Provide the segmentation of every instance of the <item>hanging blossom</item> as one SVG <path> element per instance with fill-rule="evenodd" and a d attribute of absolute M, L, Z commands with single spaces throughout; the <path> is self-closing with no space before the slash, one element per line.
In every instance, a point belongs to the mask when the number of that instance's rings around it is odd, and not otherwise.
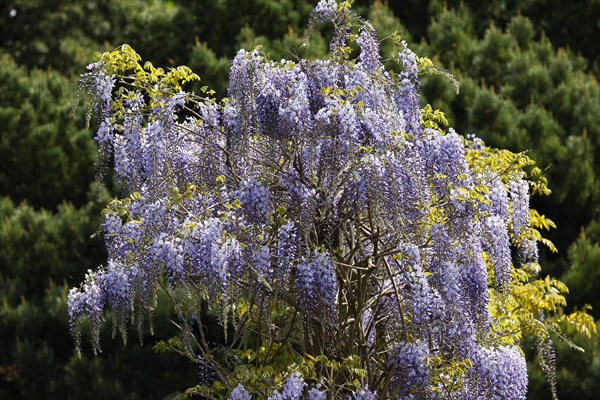
<path fill-rule="evenodd" d="M 470 382 L 471 385 L 475 385 L 478 398 L 502 399 L 511 400 L 521 400 L 526 398 L 528 381 L 526 361 L 521 352 L 515 347 L 510 347 L 506 346 L 493 349 L 481 348 L 473 358 L 472 356 L 473 366 L 468 375 L 476 374 L 473 378 L 475 382 Z"/>
<path fill-rule="evenodd" d="M 252 178 L 242 182 L 235 196 L 240 200 L 243 211 L 250 221 L 256 223 L 262 223 L 266 222 L 266 218 L 270 210 L 269 190 L 258 182 L 256 179 Z"/>
<path fill-rule="evenodd" d="M 415 53 L 409 49 L 405 41 L 403 41 L 404 50 L 398 54 L 399 63 L 404 67 L 404 71 L 400 75 L 401 82 L 398 90 L 396 94 L 396 99 L 398 106 L 398 110 L 404 118 L 406 125 L 405 131 L 410 132 L 416 135 L 420 135 L 422 131 L 421 124 L 421 118 L 419 92 L 420 84 L 418 78 L 418 66 Z"/>
<path fill-rule="evenodd" d="M 277 267 L 274 273 L 273 279 L 277 286 L 276 289 L 280 290 L 284 292 L 288 289 L 288 283 L 292 266 L 295 262 L 297 256 L 299 241 L 296 226 L 292 223 L 288 223 L 279 228 L 278 235 L 276 258 Z"/>
<path fill-rule="evenodd" d="M 356 43 L 360 46 L 360 53 L 358 59 L 360 67 L 370 74 L 375 74 L 383 68 L 381 61 L 381 56 L 379 50 L 379 45 L 376 32 L 373 28 L 368 25 L 365 25 L 362 30 Z"/>
<path fill-rule="evenodd" d="M 319 389 L 315 387 L 310 389 L 307 394 L 307 400 L 327 400 L 327 392 L 325 391 L 319 390 Z"/>
<path fill-rule="evenodd" d="M 322 23 L 327 22 L 333 20 L 338 8 L 337 1 L 335 0 L 320 0 L 316 7 L 313 10 L 311 14 L 311 18 L 317 19 L 318 23 Z"/>
<path fill-rule="evenodd" d="M 277 392 L 277 391 L 267 399 L 272 400 L 300 400 L 302 396 L 307 385 L 304 380 L 300 374 L 296 372 L 289 376 L 283 389 L 281 393 Z"/>
<path fill-rule="evenodd" d="M 361 389 L 354 394 L 348 397 L 348 399 L 359 400 L 377 400 L 377 392 L 370 391 L 367 384 L 367 386 L 366 387 Z"/>
<path fill-rule="evenodd" d="M 101 324 L 106 300 L 106 295 L 101 285 L 102 275 L 102 271 L 96 272 L 88 270 L 82 288 L 72 288 L 68 295 L 67 300 L 69 319 L 69 324 L 76 341 L 77 352 L 80 352 L 81 338 L 80 331 L 84 316 L 90 321 L 93 348 L 95 353 L 100 351 L 99 337 Z"/>
<path fill-rule="evenodd" d="M 529 196 L 528 189 L 529 187 L 528 182 L 522 179 L 515 179 L 510 181 L 509 182 L 509 193 L 512 204 L 512 232 L 516 237 L 520 237 L 528 229 L 530 216 L 529 215 Z"/>
<path fill-rule="evenodd" d="M 485 219 L 485 230 L 483 244 L 483 248 L 488 255 L 493 266 L 494 276 L 494 286 L 501 292 L 505 292 L 511 281 L 511 267 L 512 263 L 510 245 L 508 231 L 505 220 L 498 216 L 493 215 Z"/>
<path fill-rule="evenodd" d="M 85 89 L 91 96 L 94 100 L 94 104 L 97 113 L 100 119 L 99 126 L 95 139 L 103 150 L 110 150 L 113 139 L 113 128 L 111 119 L 110 106 L 112 98 L 112 94 L 116 81 L 116 77 L 108 73 L 106 69 L 102 63 L 96 62 L 89 65 L 85 68 L 89 71 L 81 77 Z"/>
<path fill-rule="evenodd" d="M 299 299 L 301 311 L 306 320 L 314 315 L 319 315 L 329 326 L 335 322 L 336 314 L 337 292 L 338 289 L 334 266 L 330 256 L 324 253 L 315 253 L 307 260 L 298 264 L 296 271 L 296 288 L 298 292 L 303 294 Z"/>
<path fill-rule="evenodd" d="M 231 393 L 229 397 L 228 396 L 228 400 L 251 400 L 252 396 L 248 392 L 240 383 Z"/>
<path fill-rule="evenodd" d="M 388 364 L 395 371 L 392 383 L 392 392 L 397 399 L 409 399 L 413 396 L 418 396 L 417 393 L 424 393 L 428 396 L 428 390 L 431 386 L 431 380 L 427 364 L 427 360 L 430 356 L 430 351 L 427 344 L 422 339 L 415 342 L 400 343 L 396 349 L 390 353 Z"/>

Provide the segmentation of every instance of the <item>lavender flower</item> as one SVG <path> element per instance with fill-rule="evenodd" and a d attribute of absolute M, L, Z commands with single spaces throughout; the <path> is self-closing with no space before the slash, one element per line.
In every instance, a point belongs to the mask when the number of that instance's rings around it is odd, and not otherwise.
<path fill-rule="evenodd" d="M 255 102 L 254 97 L 258 89 L 261 58 L 260 54 L 255 50 L 251 52 L 240 50 L 234 59 L 230 71 L 228 93 L 231 100 L 231 113 L 226 113 L 230 133 L 237 136 L 244 135 L 251 135 L 257 132 L 257 126 L 256 113 L 254 112 Z"/>
<path fill-rule="evenodd" d="M 248 391 L 242 386 L 244 385 L 239 384 L 236 388 L 235 387 L 228 398 L 228 400 L 250 400 L 253 398 L 252 397 Z"/>
<path fill-rule="evenodd" d="M 396 398 L 400 399 L 409 398 L 412 394 L 423 393 L 427 394 L 430 390 L 431 381 L 429 369 L 427 365 L 427 359 L 430 355 L 429 348 L 424 340 L 419 340 L 415 342 L 408 342 L 400 343 L 396 349 L 391 353 L 388 362 L 391 368 L 394 368 L 395 373 L 392 382 L 392 392 Z"/>
<path fill-rule="evenodd" d="M 473 367 L 470 375 L 476 374 L 472 378 L 476 383 L 476 389 L 472 389 L 479 398 L 518 400 L 525 399 L 526 395 L 528 382 L 527 373 L 527 367 L 525 359 L 519 350 L 515 347 L 500 347 L 495 349 L 491 349 L 481 348 L 473 358 Z"/>
<path fill-rule="evenodd" d="M 337 290 L 337 281 L 334 266 L 328 254 L 322 253 L 314 253 L 311 258 L 298 264 L 296 270 L 296 290 L 299 295 L 299 300 L 301 311 L 306 319 L 313 315 L 321 315 L 327 325 L 332 325 L 336 318 Z"/>
<path fill-rule="evenodd" d="M 519 255 L 523 264 L 533 262 L 538 262 L 539 256 L 539 251 L 537 241 L 534 239 L 525 239 L 521 244 L 519 248 Z"/>
<path fill-rule="evenodd" d="M 117 262 L 113 261 L 109 261 L 105 271 L 100 278 L 100 285 L 105 293 L 107 302 L 110 308 L 114 310 L 119 310 L 128 311 L 130 302 L 130 290 L 131 286 L 129 277 L 129 273 L 124 266 Z"/>
<path fill-rule="evenodd" d="M 267 399 L 271 400 L 301 400 L 304 390 L 307 385 L 304 380 L 298 372 L 296 372 L 291 375 L 288 378 L 282 392 L 280 393 L 276 391 Z"/>
<path fill-rule="evenodd" d="M 377 392 L 372 392 L 374 391 L 369 390 L 368 385 L 348 397 L 349 400 L 351 399 L 356 400 L 377 400 Z"/>
<path fill-rule="evenodd" d="M 117 177 L 123 181 L 131 191 L 136 190 L 140 190 L 143 182 L 143 157 L 141 156 L 142 140 L 143 118 L 142 110 L 144 106 L 144 100 L 141 95 L 135 94 L 133 99 L 124 99 L 124 105 L 128 110 L 123 119 L 123 135 L 115 135 L 113 144 L 114 148 L 114 167 Z"/>
<path fill-rule="evenodd" d="M 508 217 L 509 205 L 507 192 L 505 186 L 499 178 L 494 178 L 490 183 L 490 190 L 489 199 L 491 203 L 491 214 L 497 215 L 504 220 L 508 222 Z"/>
<path fill-rule="evenodd" d="M 313 10 L 311 14 L 311 19 L 313 19 L 320 23 L 328 22 L 333 20 L 335 15 L 337 12 L 338 5 L 336 0 L 320 0 L 316 7 Z"/>
<path fill-rule="evenodd" d="M 360 47 L 360 53 L 358 59 L 360 67 L 370 74 L 374 74 L 382 69 L 383 65 L 381 63 L 381 57 L 379 53 L 379 44 L 375 30 L 369 25 L 365 24 L 362 29 L 357 42 Z"/>
<path fill-rule="evenodd" d="M 207 360 L 203 357 L 200 354 L 197 358 L 199 366 L 199 385 L 210 385 L 213 383 L 215 375 L 214 370 L 212 366 L 212 362 Z M 237 390 L 241 387 L 239 386 L 233 390 L 231 396 Z"/>
<path fill-rule="evenodd" d="M 529 203 L 528 182 L 522 179 L 516 179 L 509 181 L 509 193 L 512 204 L 512 232 L 515 237 L 518 238 L 529 228 L 529 222 L 530 218 L 529 211 Z"/>
<path fill-rule="evenodd" d="M 324 391 L 322 391 L 317 388 L 311 388 L 307 394 L 307 400 L 327 400 L 327 393 Z"/>
<path fill-rule="evenodd" d="M 102 63 L 97 62 L 87 65 L 88 72 L 82 75 L 81 81 L 84 87 L 94 99 L 94 104 L 96 111 L 100 117 L 100 125 L 95 137 L 97 143 L 105 150 L 109 150 L 112 143 L 112 125 L 110 115 L 110 105 L 112 98 L 112 94 L 116 81 L 115 76 L 108 73 L 105 67 Z"/>
<path fill-rule="evenodd" d="M 81 335 L 80 331 L 83 318 L 87 317 L 90 324 L 93 349 L 95 354 L 100 351 L 99 339 L 100 329 L 106 298 L 105 294 L 100 285 L 102 277 L 102 271 L 96 272 L 89 270 L 85 277 L 85 281 L 81 289 L 74 288 L 70 290 L 67 301 L 69 317 L 70 319 L 69 323 L 76 343 L 78 353 L 81 340 Z"/>
<path fill-rule="evenodd" d="M 280 291 L 285 292 L 287 288 L 287 283 L 289 279 L 291 268 L 295 261 L 299 242 L 297 235 L 297 231 L 293 223 L 287 223 L 280 228 L 278 233 L 277 250 L 277 267 L 274 273 L 274 279 L 277 283 Z"/>
<path fill-rule="evenodd" d="M 266 218 L 270 210 L 269 190 L 254 178 L 250 178 L 242 182 L 235 196 L 240 200 L 244 213 L 252 223 L 262 223 L 266 222 Z"/>
<path fill-rule="evenodd" d="M 499 217 L 494 215 L 485 219 L 485 228 L 483 244 L 483 248 L 488 255 L 493 266 L 494 274 L 494 286 L 501 292 L 505 292 L 511 281 L 511 267 L 512 263 L 511 259 L 509 238 L 508 233 L 508 229 L 504 220 Z"/>
<path fill-rule="evenodd" d="M 405 121 L 406 125 L 403 130 L 414 134 L 415 136 L 420 137 L 422 133 L 421 125 L 420 121 L 421 117 L 419 94 L 418 66 L 415 53 L 408 48 L 405 41 L 403 42 L 404 50 L 398 55 L 398 59 L 404 70 L 400 76 L 401 83 L 396 95 L 396 101 L 398 105 L 398 110 L 402 115 Z"/>

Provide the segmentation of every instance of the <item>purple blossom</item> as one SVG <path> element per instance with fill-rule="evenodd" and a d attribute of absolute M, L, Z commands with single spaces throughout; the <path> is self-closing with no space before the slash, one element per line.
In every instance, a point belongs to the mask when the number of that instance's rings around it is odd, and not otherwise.
<path fill-rule="evenodd" d="M 516 400 L 521 400 L 526 398 L 528 381 L 527 372 L 527 367 L 525 359 L 519 350 L 515 347 L 501 347 L 493 349 L 480 348 L 473 360 L 473 366 L 470 372 L 471 378 L 476 384 L 471 383 L 476 389 L 472 390 L 477 392 L 477 398 L 482 398 Z"/>
<path fill-rule="evenodd" d="M 250 400 L 253 398 L 252 397 L 248 391 L 244 388 L 242 384 L 237 384 L 239 385 L 235 388 L 233 390 L 228 398 L 228 400 Z"/>
<path fill-rule="evenodd" d="M 519 248 L 519 254 L 522 264 L 529 263 L 534 262 L 534 263 L 538 262 L 539 256 L 539 251 L 537 241 L 534 239 L 525 239 L 521 244 Z"/>
<path fill-rule="evenodd" d="M 244 136 L 251 135 L 257 132 L 257 120 L 254 108 L 256 103 L 255 98 L 259 84 L 260 65 L 262 58 L 257 50 L 249 52 L 245 50 L 240 50 L 236 55 L 230 68 L 228 92 L 231 106 L 230 112 L 225 115 L 227 124 L 230 128 L 228 133 L 237 136 L 242 135 Z"/>
<path fill-rule="evenodd" d="M 336 0 L 320 0 L 316 7 L 312 11 L 311 15 L 311 19 L 314 19 L 316 22 L 321 23 L 332 21 L 337 12 L 338 5 Z"/>
<path fill-rule="evenodd" d="M 511 268 L 512 264 L 508 231 L 505 220 L 498 216 L 493 215 L 485 219 L 484 225 L 483 244 L 483 248 L 488 255 L 493 266 L 494 276 L 494 286 L 501 292 L 505 292 L 511 281 Z"/>
<path fill-rule="evenodd" d="M 313 387 L 308 391 L 307 396 L 307 400 L 327 400 L 327 395 L 326 391 L 322 391 L 315 387 Z"/>
<path fill-rule="evenodd" d="M 164 234 L 156 239 L 151 249 L 156 261 L 163 263 L 166 267 L 167 274 L 171 281 L 172 284 L 182 280 L 185 276 L 185 262 L 184 243 L 180 238 L 174 237 L 170 237 Z"/>
<path fill-rule="evenodd" d="M 215 218 L 210 218 L 197 226 L 192 232 L 189 239 L 185 242 L 186 253 L 190 255 L 191 275 L 202 282 L 212 299 L 218 302 L 226 301 L 229 297 L 231 280 L 232 276 L 240 276 L 238 268 L 242 258 L 242 250 L 239 241 L 232 237 L 224 237 L 224 227 L 223 222 Z"/>
<path fill-rule="evenodd" d="M 298 240 L 297 231 L 293 223 L 287 223 L 280 228 L 278 232 L 276 269 L 274 273 L 274 279 L 278 287 L 282 292 L 286 291 L 288 287 L 287 283 L 289 279 L 292 266 L 296 260 L 299 242 Z"/>
<path fill-rule="evenodd" d="M 71 333 L 75 341 L 76 348 L 79 352 L 81 345 L 81 322 L 83 318 L 85 310 L 85 297 L 83 292 L 77 288 L 71 288 L 67 297 L 67 304 L 69 319 L 69 325 Z"/>
<path fill-rule="evenodd" d="M 123 135 L 115 135 L 113 144 L 114 148 L 114 167 L 117 177 L 123 181 L 131 191 L 140 189 L 143 182 L 143 172 L 144 164 L 141 156 L 142 138 L 142 132 L 144 119 L 142 112 L 144 105 L 144 98 L 139 94 L 135 94 L 133 98 L 124 100 L 124 105 L 128 110 L 123 119 Z"/>
<path fill-rule="evenodd" d="M 413 329 L 420 333 L 424 331 L 425 327 L 429 324 L 436 311 L 439 306 L 439 301 L 438 294 L 432 290 L 424 270 L 421 265 L 421 260 L 419 250 L 415 245 L 408 244 L 403 246 L 402 262 L 404 291 L 406 294 L 407 310 L 410 314 Z"/>
<path fill-rule="evenodd" d="M 262 288 L 266 287 L 269 292 L 273 291 L 273 270 L 271 262 L 271 254 L 268 246 L 261 245 L 254 249 L 252 256 L 252 264 L 253 270 L 257 278 L 257 288 Z"/>
<path fill-rule="evenodd" d="M 411 133 L 418 137 L 422 135 L 421 120 L 421 113 L 420 109 L 419 90 L 420 84 L 418 78 L 418 66 L 415 53 L 408 48 L 405 41 L 403 42 L 404 50 L 398 54 L 398 59 L 404 70 L 400 75 L 400 85 L 396 95 L 396 101 L 398 105 L 398 110 L 404 118 L 406 125 L 403 130 Z"/>
<path fill-rule="evenodd" d="M 383 195 L 380 204 L 384 207 L 386 219 L 395 230 L 404 232 L 408 234 L 416 233 L 417 221 L 423 217 L 423 210 L 429 200 L 425 172 L 421 169 L 422 159 L 415 155 L 395 154 L 387 151 L 382 157 L 382 185 L 375 190 Z"/>
<path fill-rule="evenodd" d="M 110 105 L 112 98 L 112 94 L 116 81 L 116 76 L 108 74 L 104 65 L 99 62 L 88 64 L 87 68 L 88 72 L 82 75 L 81 80 L 88 93 L 94 98 L 94 105 L 99 116 L 100 120 L 100 125 L 95 137 L 97 143 L 104 149 L 109 149 L 112 142 L 112 124 L 110 116 Z"/>
<path fill-rule="evenodd" d="M 412 396 L 418 393 L 427 395 L 431 383 L 430 372 L 427 364 L 427 360 L 431 355 L 427 343 L 423 340 L 418 340 L 415 342 L 406 342 L 400 343 L 390 355 L 388 363 L 395 371 L 393 379 L 391 392 L 396 399 L 408 399 Z"/>
<path fill-rule="evenodd" d="M 345 142 L 354 143 L 360 143 L 361 136 L 360 125 L 356 113 L 352 104 L 350 103 L 346 103 L 339 106 L 336 110 L 336 118 L 340 134 L 345 138 Z"/>
<path fill-rule="evenodd" d="M 85 281 L 81 289 L 74 288 L 69 291 L 67 302 L 69 317 L 69 323 L 79 352 L 80 340 L 80 327 L 84 317 L 87 317 L 90 324 L 93 349 L 95 353 L 100 351 L 99 342 L 100 329 L 106 300 L 105 292 L 101 288 L 100 283 L 102 276 L 102 271 L 96 272 L 89 270 L 85 277 Z"/>
<path fill-rule="evenodd" d="M 369 390 L 368 385 L 348 397 L 349 400 L 377 400 L 377 392 L 372 392 L 374 391 Z"/>
<path fill-rule="evenodd" d="M 472 234 L 467 239 L 463 241 L 460 252 L 463 256 L 461 260 L 463 272 L 462 277 L 463 283 L 468 301 L 467 305 L 471 312 L 471 318 L 476 324 L 478 333 L 480 337 L 484 337 L 489 334 L 491 317 L 488 308 L 489 297 L 487 268 L 483 258 L 483 251 L 479 237 L 478 225 L 475 225 Z"/>
<path fill-rule="evenodd" d="M 529 210 L 529 196 L 528 189 L 529 187 L 527 181 L 520 178 L 511 180 L 508 184 L 510 199 L 512 203 L 512 232 L 515 237 L 518 238 L 528 230 L 530 217 Z"/>
<path fill-rule="evenodd" d="M 214 382 L 215 374 L 211 361 L 204 358 L 203 356 L 199 355 L 197 358 L 199 366 L 199 385 L 210 385 Z M 237 386 L 232 392 L 232 396 L 235 390 L 239 390 Z"/>
<path fill-rule="evenodd" d="M 240 186 L 235 195 L 241 202 L 243 212 L 252 223 L 265 223 L 267 216 L 270 211 L 269 189 L 254 178 L 250 178 L 241 182 Z"/>
<path fill-rule="evenodd" d="M 509 214 L 508 213 L 509 209 L 509 205 L 507 192 L 505 187 L 503 183 L 500 178 L 495 178 L 490 182 L 489 187 L 490 190 L 489 199 L 491 203 L 491 208 L 490 213 L 498 216 L 504 220 L 508 221 Z"/>
<path fill-rule="evenodd" d="M 426 161 L 428 166 L 428 170 L 433 174 L 435 193 L 441 199 L 452 194 L 451 189 L 462 187 L 469 187 L 472 183 L 471 174 L 465 156 L 466 154 L 464 146 L 460 137 L 456 132 L 451 129 L 445 136 L 435 135 L 428 137 L 425 146 Z"/>
<path fill-rule="evenodd" d="M 296 270 L 296 288 L 299 298 L 300 309 L 306 319 L 314 315 L 321 315 L 321 317 L 328 325 L 332 325 L 336 318 L 337 290 L 337 280 L 333 263 L 328 254 L 324 253 L 316 252 L 308 259 L 298 264 Z"/>
<path fill-rule="evenodd" d="M 365 24 L 361 30 L 357 43 L 360 48 L 360 53 L 358 59 L 359 67 L 363 69 L 370 74 L 374 74 L 381 70 L 383 66 L 381 63 L 381 57 L 379 51 L 379 42 L 375 31 L 369 24 Z"/>
<path fill-rule="evenodd" d="M 129 273 L 125 267 L 119 263 L 114 261 L 109 261 L 106 269 L 100 278 L 100 287 L 104 290 L 107 302 L 110 308 L 114 310 L 119 310 L 128 311 L 130 303 L 130 293 L 131 285 L 129 275 Z"/>
<path fill-rule="evenodd" d="M 272 400 L 301 400 L 304 390 L 307 385 L 304 380 L 298 372 L 296 372 L 289 376 L 283 389 L 281 393 L 276 391 L 267 399 Z"/>

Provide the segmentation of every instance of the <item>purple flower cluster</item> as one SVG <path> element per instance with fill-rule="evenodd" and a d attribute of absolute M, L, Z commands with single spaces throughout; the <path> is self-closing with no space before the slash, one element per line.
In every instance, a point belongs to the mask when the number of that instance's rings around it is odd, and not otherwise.
<path fill-rule="evenodd" d="M 377 38 L 377 35 L 374 29 L 368 25 L 365 25 L 362 30 L 356 43 L 360 46 L 360 53 L 358 59 L 360 68 L 370 74 L 375 74 L 383 68 L 379 51 L 379 42 Z"/>
<path fill-rule="evenodd" d="M 284 386 L 281 392 L 275 390 L 267 400 L 298 400 L 305 398 L 308 400 L 325 400 L 328 398 L 326 390 L 320 390 L 320 383 L 306 392 L 306 398 L 304 394 L 308 385 L 300 374 L 301 373 L 295 372 L 288 377 Z M 377 392 L 369 390 L 368 385 L 347 396 L 347 400 L 377 400 Z M 248 391 L 240 383 L 231 393 L 227 400 L 250 400 L 253 398 Z"/>
<path fill-rule="evenodd" d="M 240 200 L 244 213 L 251 222 L 258 223 L 262 223 L 266 222 L 266 218 L 270 210 L 269 190 L 254 178 L 251 178 L 242 182 L 238 190 L 234 195 L 236 197 Z"/>
<path fill-rule="evenodd" d="M 404 70 L 400 76 L 400 85 L 396 95 L 396 100 L 398 105 L 398 109 L 405 121 L 406 125 L 406 131 L 418 136 L 422 134 L 421 121 L 421 113 L 420 108 L 419 89 L 420 85 L 418 77 L 418 66 L 415 53 L 410 50 L 405 42 L 403 41 L 404 50 L 398 54 L 398 59 Z"/>
<path fill-rule="evenodd" d="M 311 14 L 311 18 L 316 20 L 318 23 L 322 23 L 332 21 L 337 11 L 338 7 L 336 0 L 320 0 L 316 7 L 313 10 Z"/>
<path fill-rule="evenodd" d="M 128 111 L 123 119 L 123 135 L 114 135 L 114 168 L 116 176 L 132 191 L 141 189 L 144 177 L 143 164 L 143 158 L 138 150 L 142 148 L 143 126 L 144 118 L 142 112 L 145 105 L 143 97 L 139 94 L 135 94 L 133 99 L 124 99 L 124 105 Z"/>
<path fill-rule="evenodd" d="M 507 190 L 502 182 L 499 178 L 494 178 L 489 185 L 490 194 L 489 195 L 489 199 L 491 203 L 490 213 L 499 217 L 505 221 L 508 221 L 509 217 L 509 206 Z"/>
<path fill-rule="evenodd" d="M 228 400 L 250 400 L 253 398 L 252 397 L 248 391 L 242 386 L 244 385 L 239 384 L 236 388 L 235 387 L 228 398 Z"/>
<path fill-rule="evenodd" d="M 177 237 L 170 237 L 163 233 L 159 238 L 156 239 L 151 249 L 153 256 L 156 261 L 165 264 L 167 275 L 172 282 L 183 280 L 185 277 L 185 264 L 184 241 Z"/>
<path fill-rule="evenodd" d="M 304 380 L 300 374 L 296 372 L 289 376 L 283 389 L 281 393 L 276 391 L 267 399 L 272 400 L 299 400 L 302 398 L 305 388 L 307 385 Z"/>
<path fill-rule="evenodd" d="M 413 244 L 403 245 L 402 261 L 403 283 L 402 292 L 404 295 L 406 303 L 406 311 L 408 311 L 411 321 L 411 329 L 420 334 L 424 333 L 427 327 L 436 313 L 440 306 L 439 294 L 432 289 L 426 274 L 421 264 L 421 259 L 419 249 Z"/>
<path fill-rule="evenodd" d="M 113 128 L 111 119 L 110 106 L 112 99 L 112 93 L 115 86 L 116 80 L 115 76 L 108 74 L 105 67 L 101 63 L 97 62 L 87 66 L 88 72 L 82 75 L 82 82 L 86 90 L 94 100 L 94 105 L 97 113 L 100 119 L 99 123 L 99 127 L 95 137 L 96 140 L 103 150 L 110 150 L 110 146 L 113 141 Z"/>
<path fill-rule="evenodd" d="M 395 399 L 428 398 L 431 381 L 429 369 L 427 365 L 427 360 L 431 355 L 427 343 L 423 340 L 419 340 L 415 342 L 408 342 L 400 343 L 391 353 L 388 360 L 388 365 L 395 371 L 392 383 L 392 393 Z M 419 395 L 424 393 L 424 396 Z"/>
<path fill-rule="evenodd" d="M 369 390 L 368 385 L 358 391 L 354 394 L 348 397 L 348 399 L 357 400 L 377 400 L 377 392 L 372 392 L 374 391 Z"/>
<path fill-rule="evenodd" d="M 79 352 L 81 341 L 81 335 L 80 330 L 83 319 L 86 315 L 91 327 L 92 344 L 95 353 L 100 350 L 99 343 L 99 335 L 106 299 L 105 291 L 101 287 L 102 272 L 95 273 L 88 269 L 82 289 L 72 288 L 68 294 L 67 301 L 70 327 L 76 342 L 77 350 Z"/>
<path fill-rule="evenodd" d="M 529 222 L 530 218 L 529 211 L 529 193 L 528 191 L 529 187 L 528 182 L 522 179 L 516 179 L 509 181 L 508 185 L 510 198 L 512 205 L 512 232 L 515 237 L 518 238 L 529 228 Z"/>
<path fill-rule="evenodd" d="M 512 264 L 508 228 L 504 219 L 494 215 L 486 218 L 483 239 L 483 248 L 488 255 L 493 266 L 494 276 L 494 286 L 501 292 L 505 292 L 511 281 L 511 268 Z"/>
<path fill-rule="evenodd" d="M 463 254 L 461 261 L 463 271 L 462 278 L 463 286 L 466 292 L 466 306 L 470 311 L 472 320 L 474 321 L 479 337 L 485 337 L 489 334 L 491 317 L 488 308 L 489 297 L 488 286 L 488 274 L 486 265 L 483 256 L 483 250 L 480 238 L 479 226 L 475 225 L 473 230 L 462 243 L 460 254 Z"/>
<path fill-rule="evenodd" d="M 515 347 L 502 347 L 491 349 L 482 348 L 472 357 L 473 367 L 469 373 L 471 381 L 470 382 L 472 393 L 476 398 L 516 400 L 521 400 L 526 398 L 528 381 L 526 361 L 520 350 Z"/>
<path fill-rule="evenodd" d="M 300 309 L 306 321 L 317 314 L 325 321 L 327 325 L 331 325 L 335 322 L 337 309 L 336 310 L 338 285 L 334 265 L 329 254 L 316 252 L 310 258 L 298 264 L 295 271 L 296 285 L 296 289 L 299 295 L 299 301 Z"/>
<path fill-rule="evenodd" d="M 317 388 L 312 388 L 308 391 L 307 396 L 307 400 L 327 400 L 327 393 L 326 391 L 322 391 Z"/>
<path fill-rule="evenodd" d="M 131 272 L 118 263 L 116 262 L 109 261 L 108 266 L 100 278 L 101 286 L 104 291 L 108 305 L 113 310 L 120 310 L 127 311 L 130 306 L 130 300 L 131 280 L 129 276 Z"/>
<path fill-rule="evenodd" d="M 219 302 L 228 300 L 232 273 L 239 264 L 242 257 L 242 250 L 239 241 L 234 238 L 225 238 L 223 222 L 215 218 L 210 218 L 197 226 L 191 233 L 187 250 L 191 263 L 191 273 L 205 285 L 210 297 Z"/>
<path fill-rule="evenodd" d="M 276 260 L 277 267 L 275 273 L 274 280 L 277 284 L 278 288 L 284 292 L 286 292 L 288 288 L 288 282 L 292 265 L 295 263 L 298 249 L 299 239 L 297 235 L 297 231 L 293 223 L 288 223 L 279 228 L 278 234 Z"/>

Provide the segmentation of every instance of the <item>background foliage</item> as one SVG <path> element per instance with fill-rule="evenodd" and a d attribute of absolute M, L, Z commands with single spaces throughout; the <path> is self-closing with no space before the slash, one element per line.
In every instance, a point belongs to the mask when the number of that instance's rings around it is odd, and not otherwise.
<path fill-rule="evenodd" d="M 229 63 L 236 49 L 261 44 L 274 60 L 296 52 L 313 2 L 300 0 L 206 1 L 45 1 L 1 1 L 0 6 L 0 195 L 0 333 L 4 345 L 0 351 L 0 398 L 79 398 L 94 394 L 94 398 L 166 398 L 196 383 L 197 376 L 189 364 L 171 354 L 150 355 L 152 342 L 171 336 L 172 327 L 159 325 L 143 347 L 132 344 L 122 349 L 118 341 L 104 340 L 104 353 L 97 357 L 87 354 L 81 359 L 75 358 L 68 332 L 65 301 L 66 289 L 80 282 L 86 270 L 105 261 L 100 239 L 89 239 L 98 227 L 97 217 L 106 197 L 101 190 L 95 189 L 93 131 L 85 127 L 85 106 L 79 107 L 72 118 L 69 114 L 77 93 L 77 78 L 96 51 L 110 50 L 127 41 L 147 60 L 162 66 L 188 65 L 203 78 L 203 82 L 224 96 Z M 590 303 L 594 317 L 600 317 L 600 184 L 600 128 L 599 49 L 594 40 L 599 35 L 600 2 L 593 0 L 565 3 L 552 0 L 497 0 L 483 6 L 478 2 L 412 0 L 388 5 L 357 0 L 358 10 L 371 20 L 382 37 L 396 29 L 417 53 L 432 58 L 437 66 L 447 69 L 461 84 L 459 95 L 443 76 L 429 76 L 423 86 L 424 100 L 446 111 L 451 125 L 464 132 L 476 132 L 490 145 L 518 151 L 527 150 L 545 172 L 554 195 L 539 199 L 535 207 L 559 225 L 550 236 L 559 249 L 558 255 L 542 254 L 544 271 L 561 278 L 570 286 L 569 308 L 581 308 Z M 600 338 L 579 342 L 587 351 L 583 355 L 557 344 L 558 387 L 561 397 L 595 398 L 600 380 Z M 530 398 L 550 397 L 541 373 L 532 372 Z M 156 322 L 168 321 L 169 309 L 159 310 Z M 325 52 L 325 41 L 310 48 L 315 55 Z"/>

